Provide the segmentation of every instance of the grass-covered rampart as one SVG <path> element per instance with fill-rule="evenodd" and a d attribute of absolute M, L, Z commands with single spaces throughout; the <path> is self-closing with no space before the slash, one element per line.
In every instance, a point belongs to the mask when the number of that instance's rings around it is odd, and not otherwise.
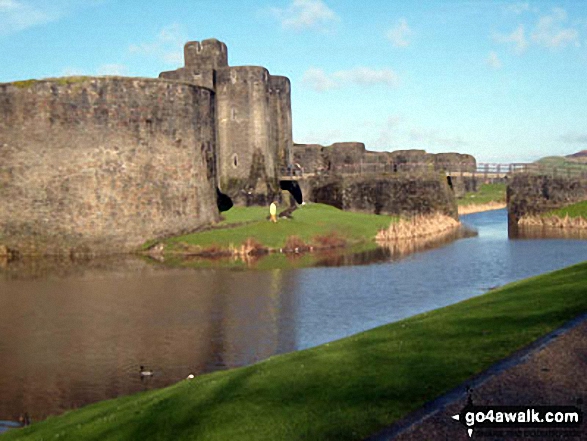
<path fill-rule="evenodd" d="M 556 272 L 517 282 L 468 300 L 311 349 L 272 357 L 252 366 L 204 375 L 161 389 L 99 403 L 2 435 L 5 441 L 18 439 L 101 440 L 295 440 L 347 440 L 362 439 L 388 425 L 487 368 L 494 363 L 587 310 L 587 262 Z"/>
<path fill-rule="evenodd" d="M 223 214 L 225 219 L 216 226 L 208 230 L 171 238 L 163 241 L 165 251 L 190 254 L 212 254 L 239 249 L 245 245 L 245 249 L 255 247 L 265 250 L 277 250 L 287 248 L 302 248 L 307 247 L 326 248 L 332 246 L 350 245 L 374 240 L 378 231 L 387 228 L 394 219 L 390 216 L 347 212 L 325 204 L 307 204 L 294 211 L 292 219 L 279 219 L 277 223 L 272 223 L 266 218 L 269 214 L 268 207 L 234 207 Z"/>
<path fill-rule="evenodd" d="M 568 217 L 574 218 L 581 217 L 587 220 L 587 201 L 583 201 L 577 203 L 566 206 L 546 213 L 546 216 L 557 216 L 561 218 Z"/>
<path fill-rule="evenodd" d="M 583 201 L 577 203 L 571 204 L 561 208 L 549 211 L 539 215 L 527 215 L 518 220 L 518 225 L 526 226 L 568 229 L 576 229 L 583 230 L 587 229 L 587 201 Z"/>

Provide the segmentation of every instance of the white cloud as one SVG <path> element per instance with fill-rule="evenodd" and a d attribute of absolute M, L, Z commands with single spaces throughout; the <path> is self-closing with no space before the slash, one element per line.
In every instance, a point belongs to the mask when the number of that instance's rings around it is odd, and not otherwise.
<path fill-rule="evenodd" d="M 569 133 L 560 137 L 561 140 L 566 143 L 573 144 L 587 144 L 587 134 L 586 134 Z"/>
<path fill-rule="evenodd" d="M 116 76 L 129 76 L 129 68 L 127 65 L 119 64 L 111 63 L 113 64 L 104 64 L 99 66 L 94 70 L 81 69 L 76 67 L 66 67 L 61 71 L 60 76 L 79 76 L 90 75 L 105 76 L 109 75 Z"/>
<path fill-rule="evenodd" d="M 183 60 L 183 46 L 187 40 L 186 33 L 181 25 L 177 24 L 171 24 L 160 31 L 153 42 L 148 43 L 134 44 L 129 47 L 130 52 L 149 56 L 160 59 L 167 64 L 174 65 L 181 65 Z"/>
<path fill-rule="evenodd" d="M 540 18 L 531 36 L 532 40 L 538 44 L 548 48 L 554 48 L 565 47 L 568 45 L 580 46 L 579 38 L 579 34 L 577 30 L 573 28 L 564 28 L 563 25 L 567 20 L 567 14 L 565 10 L 561 8 L 554 8 L 551 15 L 543 16 Z"/>
<path fill-rule="evenodd" d="M 81 69 L 73 67 L 67 67 L 62 70 L 60 76 L 76 76 L 89 75 L 87 71 L 84 71 Z"/>
<path fill-rule="evenodd" d="M 129 70 L 128 66 L 121 64 L 105 64 L 97 67 L 97 75 L 104 75 L 125 76 L 129 76 Z"/>
<path fill-rule="evenodd" d="M 446 136 L 442 134 L 437 130 L 423 129 L 412 129 L 409 134 L 410 139 L 430 147 L 443 147 L 460 148 L 469 144 L 459 136 L 453 137 Z"/>
<path fill-rule="evenodd" d="M 61 15 L 56 11 L 51 11 L 37 7 L 27 2 L 19 0 L 0 0 L 0 35 L 6 35 L 49 22 L 57 19 Z"/>
<path fill-rule="evenodd" d="M 530 6 L 529 2 L 516 2 L 518 3 L 514 3 L 506 5 L 503 8 L 506 13 L 510 13 L 512 14 L 519 15 L 525 12 L 530 11 Z"/>
<path fill-rule="evenodd" d="M 36 0 L 0 0 L 0 36 L 7 35 L 45 24 L 51 22 L 56 21 L 65 16 L 80 8 L 98 6 L 105 2 L 102 0 L 54 0 L 50 1 Z"/>
<path fill-rule="evenodd" d="M 386 35 L 391 42 L 394 47 L 407 47 L 411 43 L 409 39 L 413 32 L 407 23 L 406 18 L 402 18 L 397 22 L 396 26 L 389 30 Z"/>
<path fill-rule="evenodd" d="M 366 67 L 357 67 L 352 69 L 338 71 L 331 74 L 326 73 L 323 69 L 317 68 L 309 68 L 304 74 L 302 78 L 302 82 L 309 87 L 319 92 L 342 87 L 346 85 L 359 85 L 368 86 L 385 85 L 391 87 L 396 87 L 399 83 L 399 77 L 392 69 L 374 69 Z"/>
<path fill-rule="evenodd" d="M 321 92 L 332 89 L 338 87 L 337 83 L 321 69 L 317 68 L 309 68 L 304 74 L 302 78 L 302 82 L 310 88 L 315 90 Z"/>
<path fill-rule="evenodd" d="M 510 45 L 517 54 L 523 53 L 528 47 L 530 43 L 536 46 L 540 46 L 551 49 L 562 48 L 569 46 L 581 47 L 579 31 L 573 27 L 565 27 L 568 20 L 567 14 L 565 10 L 561 8 L 553 8 L 551 14 L 540 17 L 532 32 L 529 37 L 530 41 L 526 39 L 524 27 L 521 23 L 511 34 L 494 34 L 492 37 L 495 42 Z"/>
<path fill-rule="evenodd" d="M 298 31 L 306 29 L 325 30 L 332 24 L 340 21 L 340 17 L 321 0 L 293 0 L 291 4 L 285 8 L 271 8 L 272 15 L 280 21 L 281 25 L 284 29 L 290 29 Z"/>
<path fill-rule="evenodd" d="M 371 86 L 381 84 L 393 87 L 397 86 L 399 83 L 399 77 L 392 69 L 374 69 L 366 67 L 357 67 L 350 70 L 334 72 L 333 77 L 343 83 L 348 83 Z"/>
<path fill-rule="evenodd" d="M 312 130 L 306 133 L 302 133 L 300 137 L 303 141 L 303 143 L 312 144 L 330 145 L 340 139 L 343 138 L 342 133 L 339 129 L 320 129 L 318 130 Z"/>
<path fill-rule="evenodd" d="M 493 69 L 497 70 L 501 68 L 502 66 L 501 60 L 499 58 L 496 52 L 495 51 L 491 51 L 485 61 L 486 64 Z"/>
<path fill-rule="evenodd" d="M 519 54 L 523 53 L 527 49 L 528 45 L 525 35 L 524 27 L 521 23 L 516 30 L 509 34 L 494 34 L 492 38 L 495 42 L 505 44 L 512 45 L 514 51 Z"/>
<path fill-rule="evenodd" d="M 398 128 L 400 124 L 405 119 L 401 116 L 397 115 L 393 115 L 388 117 L 386 123 L 380 130 L 376 139 L 374 139 L 373 144 L 380 147 L 390 148 L 394 148 L 399 146 L 399 135 Z"/>

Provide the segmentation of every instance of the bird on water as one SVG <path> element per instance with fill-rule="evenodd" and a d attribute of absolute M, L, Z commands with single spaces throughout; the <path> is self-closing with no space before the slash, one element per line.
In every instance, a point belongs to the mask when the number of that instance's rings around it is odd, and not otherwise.
<path fill-rule="evenodd" d="M 154 371 L 153 370 L 145 369 L 145 367 L 141 365 L 140 368 L 140 373 L 141 377 L 149 377 L 154 375 Z"/>

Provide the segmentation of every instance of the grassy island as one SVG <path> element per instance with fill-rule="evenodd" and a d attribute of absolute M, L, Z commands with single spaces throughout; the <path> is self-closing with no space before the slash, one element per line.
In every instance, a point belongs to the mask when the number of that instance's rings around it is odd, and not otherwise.
<path fill-rule="evenodd" d="M 5 441 L 50 439 L 71 440 L 266 440 L 325 439 L 340 440 L 361 439 L 396 421 L 425 403 L 465 381 L 494 363 L 587 310 L 585 283 L 587 279 L 587 262 L 561 270 L 514 283 L 468 300 L 311 349 L 275 356 L 251 366 L 203 375 L 180 382 L 170 387 L 97 403 L 2 435 Z"/>
<path fill-rule="evenodd" d="M 293 212 L 292 219 L 280 218 L 277 223 L 271 223 L 267 218 L 269 212 L 267 207 L 234 207 L 223 214 L 224 220 L 212 228 L 207 230 L 167 239 L 163 242 L 166 252 L 213 254 L 239 248 L 248 243 L 249 248 L 257 247 L 264 250 L 277 250 L 287 248 L 297 248 L 312 247 L 321 248 L 355 244 L 374 240 L 378 231 L 389 227 L 390 223 L 399 219 L 389 216 L 347 212 L 325 204 L 306 204 Z"/>

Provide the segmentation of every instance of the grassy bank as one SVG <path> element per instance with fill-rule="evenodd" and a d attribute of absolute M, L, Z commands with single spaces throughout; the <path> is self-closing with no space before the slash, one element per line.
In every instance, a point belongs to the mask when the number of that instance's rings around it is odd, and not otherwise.
<path fill-rule="evenodd" d="M 461 198 L 457 200 L 459 215 L 462 215 L 491 210 L 501 209 L 506 207 L 506 184 L 481 184 L 477 192 L 468 192 Z"/>
<path fill-rule="evenodd" d="M 479 205 L 487 204 L 493 202 L 502 203 L 506 203 L 506 184 L 481 184 L 477 192 L 466 192 L 465 195 L 457 200 L 457 204 L 460 206 Z"/>
<path fill-rule="evenodd" d="M 566 321 L 587 310 L 585 283 L 587 279 L 587 262 L 560 271 L 515 283 L 466 301 L 311 349 L 272 357 L 255 365 L 196 377 L 166 388 L 95 404 L 4 435 L 5 441 L 20 439 L 100 440 L 225 440 L 360 439 L 379 430 L 461 383 L 517 349 L 560 326 Z"/>
<path fill-rule="evenodd" d="M 587 229 L 587 201 L 576 203 L 538 215 L 531 215 L 523 216 L 518 222 L 519 225 L 525 226 L 583 230 Z"/>
<path fill-rule="evenodd" d="M 561 218 L 568 217 L 574 218 L 581 217 L 587 220 L 587 201 L 583 201 L 578 203 L 572 204 L 562 208 L 548 212 L 545 216 L 556 216 Z"/>
<path fill-rule="evenodd" d="M 170 252 L 195 251 L 211 252 L 238 247 L 252 239 L 261 246 L 270 249 L 279 249 L 295 243 L 323 247 L 343 243 L 352 244 L 373 240 L 379 230 L 388 227 L 393 218 L 389 216 L 346 212 L 325 204 L 307 204 L 293 212 L 293 219 L 281 219 L 276 223 L 272 223 L 267 220 L 268 208 L 262 207 L 235 207 L 223 214 L 225 219 L 215 228 L 205 231 L 171 238 L 164 241 L 165 249 Z"/>

